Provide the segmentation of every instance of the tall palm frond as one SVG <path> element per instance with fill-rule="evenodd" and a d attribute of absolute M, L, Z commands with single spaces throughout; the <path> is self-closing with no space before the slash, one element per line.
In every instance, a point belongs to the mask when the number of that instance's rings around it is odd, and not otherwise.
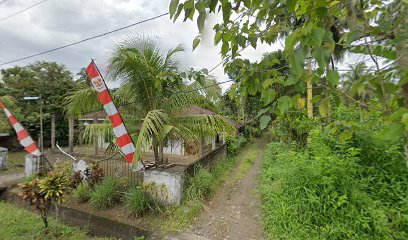
<path fill-rule="evenodd" d="M 84 126 L 83 135 L 86 143 L 90 143 L 94 142 L 94 137 L 97 136 L 103 136 L 105 141 L 110 142 L 114 140 L 113 128 L 111 123 L 101 123 L 99 124 L 88 124 Z"/>
<path fill-rule="evenodd" d="M 218 133 L 225 132 L 228 134 L 232 134 L 236 131 L 235 126 L 229 121 L 226 118 L 219 115 L 193 115 L 191 116 L 183 116 L 175 118 L 174 121 L 178 125 L 183 126 L 188 129 L 196 135 L 199 136 L 213 136 Z"/>
<path fill-rule="evenodd" d="M 97 97 L 97 92 L 93 89 L 91 87 L 87 87 L 87 88 L 77 90 L 73 94 L 66 97 L 66 103 L 67 103 L 65 107 L 66 110 L 69 115 L 78 115 L 86 113 L 93 112 L 100 110 L 102 106 L 98 98 Z"/>
<path fill-rule="evenodd" d="M 151 145 L 152 140 L 162 132 L 166 125 L 168 121 L 168 117 L 166 113 L 164 111 L 160 110 L 151 110 L 153 111 L 149 111 L 144 120 L 136 143 L 137 155 L 141 155 L 141 151 L 146 150 L 147 150 L 147 147 Z"/>

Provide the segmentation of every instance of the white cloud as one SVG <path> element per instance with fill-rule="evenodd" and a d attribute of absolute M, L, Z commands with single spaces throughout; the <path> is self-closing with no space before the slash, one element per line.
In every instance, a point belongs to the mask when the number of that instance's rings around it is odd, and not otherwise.
<path fill-rule="evenodd" d="M 14 17 L 0 23 L 0 63 L 15 59 L 53 48 L 105 32 L 167 12 L 169 2 L 161 0 L 103 0 L 89 0 L 85 1 L 77 0 L 50 0 Z M 74 46 L 33 58 L 4 66 L 0 68 L 10 67 L 16 65 L 24 65 L 37 60 L 55 61 L 63 64 L 75 74 L 89 63 L 90 59 L 94 58 L 101 69 L 103 73 L 109 54 L 117 42 L 130 35 L 143 35 L 157 38 L 164 49 L 174 47 L 181 43 L 187 50 L 179 56 L 183 68 L 192 67 L 197 69 L 204 68 L 210 69 L 221 61 L 220 46 L 214 46 L 213 41 L 214 33 L 212 29 L 213 25 L 221 20 L 221 16 L 211 15 L 207 19 L 202 41 L 196 50 L 192 51 L 192 41 L 198 33 L 196 23 L 190 21 L 182 22 L 182 16 L 175 23 L 167 16 L 118 32 Z M 262 55 L 266 52 L 283 48 L 278 44 L 271 46 L 259 43 L 257 50 L 249 47 L 242 52 L 242 57 L 257 61 L 261 59 Z M 35 3 L 40 0 L 30 0 L 24 1 L 16 0 L 7 2 L 0 7 L 0 18 L 15 12 Z M 212 72 L 220 82 L 227 80 L 228 76 L 224 74 L 222 65 Z M 110 87 L 119 85 L 116 83 L 109 83 Z M 223 84 L 223 90 L 231 84 Z"/>

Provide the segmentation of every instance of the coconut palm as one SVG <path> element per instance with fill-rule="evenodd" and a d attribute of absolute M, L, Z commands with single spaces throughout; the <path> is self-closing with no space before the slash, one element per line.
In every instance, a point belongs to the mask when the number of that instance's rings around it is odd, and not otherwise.
<path fill-rule="evenodd" d="M 368 102 L 374 98 L 376 94 L 375 93 L 376 89 L 374 85 L 369 81 L 373 76 L 369 73 L 370 69 L 367 68 L 366 64 L 363 62 L 355 65 L 350 65 L 351 70 L 343 75 L 343 79 L 342 87 L 347 94 L 354 99 L 359 101 L 364 104 Z M 347 103 L 351 103 L 349 99 L 347 99 Z"/>
<path fill-rule="evenodd" d="M 142 150 L 146 150 L 149 146 L 153 146 L 156 164 L 161 164 L 163 160 L 163 150 L 164 142 L 168 139 L 197 140 L 223 131 L 230 132 L 234 131 L 233 125 L 224 117 L 217 115 L 189 115 L 188 111 L 197 101 L 200 91 L 196 91 L 197 86 L 205 84 L 205 79 L 201 78 L 201 80 L 188 85 L 184 82 L 178 70 L 179 65 L 175 55 L 183 51 L 182 47 L 178 46 L 165 53 L 158 47 L 156 42 L 143 38 L 133 38 L 118 44 L 109 60 L 108 73 L 111 78 L 122 82 L 121 86 L 113 95 L 115 103 L 121 106 L 119 109 L 131 135 L 138 128 L 136 145 L 137 153 L 134 158 L 140 157 Z M 97 106 L 101 106 L 98 102 L 95 91 L 91 89 L 81 89 L 68 98 L 67 111 L 72 114 L 90 111 Z M 112 136 L 110 123 L 102 124 L 88 125 L 83 133 L 90 137 L 98 131 L 108 133 Z"/>

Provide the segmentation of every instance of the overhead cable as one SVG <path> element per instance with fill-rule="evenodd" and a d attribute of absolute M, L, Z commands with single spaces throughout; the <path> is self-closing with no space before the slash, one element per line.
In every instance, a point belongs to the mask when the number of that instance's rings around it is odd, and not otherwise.
<path fill-rule="evenodd" d="M 30 7 L 27 7 L 12 14 L 0 19 L 0 23 L 15 16 L 31 9 L 35 7 L 48 1 L 49 0 L 44 0 L 42 1 L 41 1 L 29 6 Z M 9 0 L 3 0 L 0 4 L 4 3 Z"/>
<path fill-rule="evenodd" d="M 107 32 L 96 35 L 77 41 L 51 49 L 34 54 L 23 57 L 13 60 L 8 61 L 6 62 L 0 63 L 0 66 L 32 58 L 38 56 L 53 52 L 59 50 L 72 46 L 88 41 L 108 35 L 128 28 L 144 23 L 163 17 L 169 14 L 168 12 L 167 12 L 154 17 L 153 17 L 133 23 Z"/>

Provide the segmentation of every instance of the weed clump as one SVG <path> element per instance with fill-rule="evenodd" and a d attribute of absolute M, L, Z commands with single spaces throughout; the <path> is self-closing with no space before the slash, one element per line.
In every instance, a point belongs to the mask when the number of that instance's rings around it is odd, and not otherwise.
<path fill-rule="evenodd" d="M 188 199 L 204 199 L 210 196 L 213 186 L 214 178 L 210 171 L 200 166 L 197 170 L 195 175 L 190 178 L 189 177 L 188 185 L 186 190 L 186 194 Z"/>
<path fill-rule="evenodd" d="M 92 192 L 90 199 L 90 203 L 93 207 L 101 209 L 107 209 L 111 207 L 120 200 L 121 196 L 120 185 L 119 181 L 116 178 L 112 177 L 106 177 L 97 185 L 96 186 L 94 192 Z"/>
<path fill-rule="evenodd" d="M 87 184 L 81 183 L 83 184 L 79 184 L 77 188 L 73 191 L 73 195 L 76 200 L 81 203 L 87 202 L 91 198 L 91 194 L 92 194 L 91 190 Z"/>
<path fill-rule="evenodd" d="M 137 216 L 140 216 L 147 212 L 151 207 L 153 202 L 151 198 L 145 193 L 142 187 L 138 186 L 131 188 L 128 193 L 126 193 L 125 197 L 125 201 L 127 209 L 133 214 Z"/>

